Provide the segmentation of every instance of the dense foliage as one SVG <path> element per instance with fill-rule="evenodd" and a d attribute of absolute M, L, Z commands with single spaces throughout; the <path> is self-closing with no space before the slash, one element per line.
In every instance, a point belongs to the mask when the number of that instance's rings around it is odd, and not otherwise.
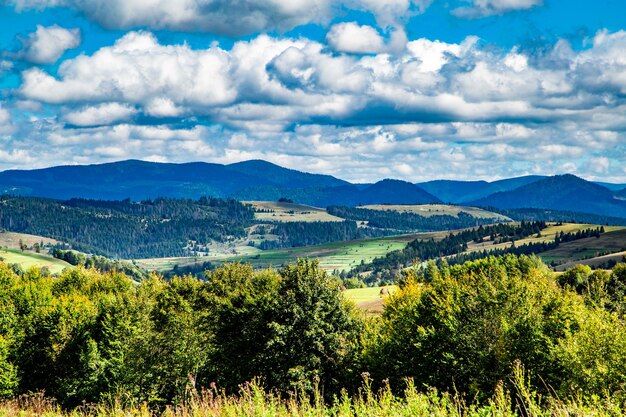
<path fill-rule="evenodd" d="M 331 393 L 352 382 L 360 321 L 349 305 L 343 302 L 336 282 L 328 278 L 312 261 L 302 261 L 278 271 L 269 270 L 256 273 L 248 266 L 233 264 L 209 274 L 206 282 L 190 278 L 175 278 L 167 282 L 155 276 L 137 284 L 119 272 L 104 273 L 78 268 L 65 272 L 57 279 L 41 275 L 36 269 L 19 276 L 0 262 L 0 395 L 41 391 L 57 398 L 66 406 L 95 401 L 121 393 L 133 399 L 157 405 L 181 399 L 190 384 L 208 387 L 213 381 L 232 392 L 241 384 L 257 376 L 263 376 L 268 386 L 284 391 L 295 389 L 312 390 L 314 382 Z"/>
<path fill-rule="evenodd" d="M 374 210 L 370 209 L 341 206 L 329 206 L 326 211 L 332 215 L 350 220 L 363 221 L 367 221 L 369 226 L 384 229 L 390 229 L 398 231 L 436 231 L 460 229 L 489 224 L 496 223 L 501 220 L 494 218 L 478 218 L 464 212 L 460 212 L 458 216 L 446 215 L 440 215 L 424 216 L 414 213 L 389 210 Z"/>
<path fill-rule="evenodd" d="M 548 209 L 530 208 L 500 209 L 488 206 L 487 210 L 501 214 L 510 218 L 516 221 L 523 221 L 530 222 L 534 221 L 557 222 L 577 223 L 588 224 L 594 224 L 617 225 L 626 226 L 626 218 L 606 216 L 597 214 L 569 211 Z"/>
<path fill-rule="evenodd" d="M 621 264 L 602 274 L 579 268 L 557 277 L 536 257 L 507 255 L 453 266 L 429 264 L 426 269 L 411 269 L 398 292 L 387 299 L 382 317 L 362 317 L 340 294 L 338 282 L 324 274 L 314 262 L 304 260 L 280 270 L 253 271 L 248 265 L 232 264 L 208 273 L 206 280 L 175 278 L 168 282 L 154 276 L 137 284 L 118 272 L 101 273 L 80 268 L 64 272 L 59 279 L 41 275 L 36 268 L 20 276 L 0 262 L 0 397 L 44 390 L 66 406 L 116 397 L 135 403 L 141 400 L 154 407 L 187 401 L 190 395 L 214 384 L 226 393 L 236 393 L 240 384 L 258 377 L 260 401 L 267 399 L 262 389 L 276 390 L 274 396 L 297 391 L 305 401 L 317 392 L 328 401 L 340 397 L 339 404 L 359 387 L 366 372 L 366 390 L 383 388 L 388 401 L 395 401 L 395 395 L 405 395 L 402 405 L 430 387 L 489 403 L 491 395 L 506 399 L 508 390 L 523 390 L 535 399 L 534 391 L 566 400 L 573 397 L 582 408 L 611 392 L 613 404 L 624 404 L 626 376 L 625 327 L 626 265 Z M 519 386 L 519 363 L 523 363 L 528 373 Z M 515 406 L 510 402 L 503 401 L 502 412 Z M 438 401 L 448 398 L 433 394 Z"/>
<path fill-rule="evenodd" d="M 57 248 L 53 248 L 51 253 L 53 257 L 63 260 L 71 265 L 78 266 L 82 266 L 88 269 L 93 268 L 101 272 L 106 272 L 115 271 L 123 273 L 135 281 L 139 281 L 148 277 L 148 273 L 144 270 L 140 268 L 132 262 L 126 261 L 112 260 L 102 256 L 88 255 L 72 250 L 65 250 Z"/>
<path fill-rule="evenodd" d="M 71 200 L 63 201 L 25 197 L 6 197 L 0 197 L 0 228 L 16 232 L 33 234 L 54 238 L 70 244 L 74 249 L 115 258 L 138 258 L 172 256 L 183 256 L 189 254 L 188 243 L 208 244 L 211 240 L 223 241 L 233 237 L 245 237 L 245 228 L 253 223 L 254 213 L 252 209 L 236 201 L 211 198 L 202 198 L 196 201 L 190 200 L 159 199 L 140 202 L 122 201 Z"/>
<path fill-rule="evenodd" d="M 278 236 L 278 240 L 265 240 L 259 244 L 259 249 L 274 249 L 288 247 L 296 247 L 320 244 L 334 242 L 341 242 L 359 239 L 389 235 L 391 232 L 368 227 L 359 227 L 355 221 L 344 221 L 342 222 L 292 222 L 276 223 L 271 226 L 271 233 Z"/>

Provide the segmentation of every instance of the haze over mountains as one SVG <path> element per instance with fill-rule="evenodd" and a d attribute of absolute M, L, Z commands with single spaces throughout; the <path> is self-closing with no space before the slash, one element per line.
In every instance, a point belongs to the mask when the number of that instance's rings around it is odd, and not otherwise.
<path fill-rule="evenodd" d="M 226 165 L 199 162 L 178 164 L 130 160 L 112 163 L 80 166 L 62 166 L 33 170 L 13 170 L 0 172 L 0 194 L 26 195 L 59 199 L 82 198 L 109 200 L 139 200 L 158 197 L 193 198 L 208 196 L 246 200 L 276 200 L 282 197 L 301 203 L 324 207 L 331 205 L 400 204 L 452 203 L 501 208 L 541 208 L 581 212 L 626 218 L 626 185 L 593 183 L 572 175 L 562 175 L 550 177 L 528 176 L 491 182 L 438 180 L 415 184 L 404 181 L 386 179 L 373 184 L 355 184 L 327 175 L 312 174 L 284 168 L 265 161 L 255 160 Z"/>

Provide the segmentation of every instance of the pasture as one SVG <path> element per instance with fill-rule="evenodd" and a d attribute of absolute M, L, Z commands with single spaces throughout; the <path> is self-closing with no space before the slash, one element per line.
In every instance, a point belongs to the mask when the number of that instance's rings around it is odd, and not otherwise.
<path fill-rule="evenodd" d="M 243 262 L 252 264 L 256 268 L 264 268 L 270 266 L 278 267 L 301 258 L 311 258 L 318 259 L 321 267 L 328 272 L 349 270 L 362 262 L 370 262 L 374 257 L 383 256 L 390 251 L 403 249 L 409 241 L 415 238 L 414 234 L 413 237 L 402 236 L 331 243 L 319 245 L 284 249 L 261 251 L 255 248 L 249 247 L 235 249 L 235 253 L 213 256 L 145 259 L 137 261 L 138 265 L 150 271 L 164 271 L 171 270 L 176 264 L 180 267 L 203 263 L 209 261 L 217 265 L 229 262 Z M 240 254 L 239 249 L 248 251 Z"/>
<path fill-rule="evenodd" d="M 592 237 L 569 242 L 563 243 L 557 248 L 540 254 L 541 258 L 547 263 L 554 262 L 566 264 L 583 263 L 593 265 L 600 264 L 609 260 L 609 258 L 592 262 L 587 262 L 594 258 L 598 258 L 607 255 L 626 251 L 626 228 L 614 227 L 609 227 L 605 226 L 606 232 L 598 238 Z M 616 255 L 620 261 L 622 255 Z"/>
<path fill-rule="evenodd" d="M 423 205 L 367 205 L 359 207 L 365 209 L 387 211 L 393 211 L 401 213 L 414 213 L 424 217 L 447 215 L 458 217 L 459 213 L 464 212 L 476 218 L 491 218 L 496 219 L 499 221 L 511 221 L 511 219 L 500 214 L 474 207 L 439 204 L 427 204 Z"/>
<path fill-rule="evenodd" d="M 526 238 L 515 241 L 516 246 L 532 243 L 547 242 L 551 242 L 555 240 L 556 234 L 561 232 L 568 233 L 575 233 L 582 230 L 589 229 L 596 229 L 601 225 L 589 224 L 564 223 L 560 225 L 552 222 L 546 229 L 542 230 L 540 236 L 530 236 Z M 511 246 L 511 242 L 506 242 L 495 244 L 488 240 L 479 243 L 473 242 L 469 242 L 467 252 L 471 252 L 507 248 Z M 605 226 L 605 234 L 601 236 L 601 241 L 600 245 L 604 245 L 607 241 L 607 237 L 614 232 L 626 229 L 621 226 Z M 575 242 L 569 242 L 561 245 L 564 246 L 570 243 L 577 243 Z M 614 240 L 609 237 L 608 241 Z M 583 238 L 583 241 L 588 240 Z"/>
<path fill-rule="evenodd" d="M 391 285 L 393 286 L 377 287 L 372 287 L 353 289 L 349 289 L 343 292 L 345 298 L 351 301 L 360 309 L 366 313 L 371 314 L 380 314 L 383 310 L 384 301 L 389 295 L 394 293 L 397 289 L 397 286 Z M 387 294 L 381 294 L 382 289 L 387 290 Z"/>
<path fill-rule="evenodd" d="M 9 232 L 0 232 L 0 247 L 4 248 L 15 249 L 20 249 L 20 239 L 26 246 L 31 247 L 37 243 L 47 245 L 49 244 L 52 245 L 59 243 L 57 240 L 35 235 L 19 233 Z"/>
<path fill-rule="evenodd" d="M 325 209 L 316 207 L 292 203 L 282 202 L 260 201 L 243 201 L 242 203 L 250 205 L 255 209 L 255 219 L 262 222 L 337 222 L 344 221 L 344 219 L 328 214 Z"/>
<path fill-rule="evenodd" d="M 35 253 L 36 252 L 26 251 L 22 252 L 18 249 L 8 249 L 2 248 L 0 251 L 0 256 L 7 264 L 19 264 L 25 271 L 32 267 L 36 267 L 40 268 L 47 267 L 51 274 L 56 274 L 61 272 L 66 268 L 72 268 L 73 266 L 66 262 L 47 255 Z"/>

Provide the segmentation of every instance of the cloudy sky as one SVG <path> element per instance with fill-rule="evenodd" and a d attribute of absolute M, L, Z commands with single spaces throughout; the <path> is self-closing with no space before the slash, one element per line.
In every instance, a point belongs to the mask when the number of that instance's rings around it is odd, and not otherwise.
<path fill-rule="evenodd" d="M 626 183 L 626 6 L 619 0 L 95 0 L 0 0 L 0 170 L 137 159 L 174 162 L 199 161 L 227 163 L 250 159 L 264 159 L 292 168 L 330 174 L 352 181 L 372 181 L 388 177 L 419 181 L 437 178 L 489 180 L 520 175 L 571 173 L 590 179 Z"/>

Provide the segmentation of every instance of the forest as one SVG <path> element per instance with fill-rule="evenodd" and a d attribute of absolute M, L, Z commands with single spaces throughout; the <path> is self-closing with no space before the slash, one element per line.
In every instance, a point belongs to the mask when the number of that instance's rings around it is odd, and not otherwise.
<path fill-rule="evenodd" d="M 501 220 L 490 218 L 478 218 L 470 215 L 464 212 L 460 212 L 457 216 L 446 215 L 424 216 L 415 213 L 405 212 L 399 212 L 391 210 L 378 210 L 341 206 L 329 206 L 326 211 L 332 215 L 351 220 L 367 221 L 369 226 L 379 228 L 400 231 L 438 231 L 460 229 L 495 223 Z"/>
<path fill-rule="evenodd" d="M 344 221 L 342 222 L 292 222 L 276 223 L 271 226 L 271 233 L 278 236 L 278 240 L 266 240 L 260 243 L 258 247 L 262 250 L 313 245 L 332 242 L 340 242 L 373 237 L 385 236 L 391 234 L 391 232 L 371 227 L 359 227 L 355 221 Z"/>
<path fill-rule="evenodd" d="M 190 252 L 186 247 L 189 241 L 207 243 L 212 240 L 223 241 L 230 238 L 246 236 L 244 227 L 252 224 L 254 215 L 253 210 L 237 201 L 211 198 L 202 198 L 198 200 L 155 199 L 136 203 L 129 200 L 117 201 L 103 201 L 75 199 L 64 201 L 25 197 L 5 197 L 0 197 L 0 229 L 51 237 L 69 244 L 74 249 L 113 258 L 133 258 L 171 256 L 184 256 Z"/>
<path fill-rule="evenodd" d="M 515 221 L 527 221 L 564 222 L 590 224 L 617 225 L 623 226 L 626 225 L 626 219 L 622 217 L 614 217 L 595 214 L 561 210 L 530 208 L 500 209 L 492 207 L 488 207 L 484 209 L 509 217 Z"/>
<path fill-rule="evenodd" d="M 41 392 L 64 408 L 51 408 L 51 416 L 84 404 L 100 404 L 100 413 L 127 413 L 140 406 L 158 413 L 206 406 L 205 415 L 356 415 L 358 403 L 378 412 L 358 415 L 391 415 L 388 410 L 404 410 L 403 415 L 428 415 L 439 409 L 438 415 L 455 415 L 452 410 L 483 411 L 475 415 L 512 415 L 523 407 L 534 406 L 532 415 L 548 415 L 557 406 L 578 415 L 619 410 L 626 400 L 623 384 L 626 379 L 625 324 L 626 264 L 619 264 L 607 272 L 578 267 L 558 277 L 536 257 L 505 255 L 452 266 L 429 263 L 426 269 L 408 269 L 398 291 L 387 299 L 381 316 L 365 316 L 343 297 L 338 281 L 320 270 L 316 262 L 304 259 L 280 269 L 254 271 L 247 265 L 231 264 L 208 273 L 205 281 L 182 276 L 166 281 L 154 275 L 138 284 L 122 273 L 81 268 L 65 271 L 57 280 L 34 269 L 19 275 L 0 262 L 0 397 L 11 399 L 20 394 Z M 0 403 L 0 413 L 12 412 L 10 400 Z M 29 403 L 43 411 L 50 403 L 40 400 Z"/>

